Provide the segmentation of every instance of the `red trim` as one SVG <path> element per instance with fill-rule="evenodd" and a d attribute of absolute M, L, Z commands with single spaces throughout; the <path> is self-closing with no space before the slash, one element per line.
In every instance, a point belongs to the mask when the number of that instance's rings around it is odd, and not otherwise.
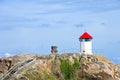
<path fill-rule="evenodd" d="M 85 38 L 93 39 L 93 38 L 89 33 L 85 32 L 78 38 L 81 39 L 87 39 Z"/>

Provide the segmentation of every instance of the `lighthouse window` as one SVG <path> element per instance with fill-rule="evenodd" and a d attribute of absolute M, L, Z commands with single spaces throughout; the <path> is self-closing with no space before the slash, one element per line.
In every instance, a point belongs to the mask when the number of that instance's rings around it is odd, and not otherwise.
<path fill-rule="evenodd" d="M 90 41 L 91 39 L 86 38 L 85 41 Z"/>

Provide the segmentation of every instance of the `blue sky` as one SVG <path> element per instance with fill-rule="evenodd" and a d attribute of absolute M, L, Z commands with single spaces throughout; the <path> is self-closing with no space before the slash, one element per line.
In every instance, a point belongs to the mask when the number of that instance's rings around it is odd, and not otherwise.
<path fill-rule="evenodd" d="M 34 53 L 49 54 L 50 52 L 50 46 L 53 45 L 57 45 L 60 53 L 67 52 L 79 52 L 80 47 L 78 39 L 81 34 L 86 30 L 87 31 L 94 37 L 93 42 L 93 49 L 94 53 L 98 53 L 102 54 L 106 56 L 110 59 L 112 58 L 120 60 L 120 34 L 119 36 L 120 28 L 120 0 L 0 0 L 0 51 L 1 57 L 4 56 L 9 53 L 15 55 L 15 54 L 24 53 Z"/>

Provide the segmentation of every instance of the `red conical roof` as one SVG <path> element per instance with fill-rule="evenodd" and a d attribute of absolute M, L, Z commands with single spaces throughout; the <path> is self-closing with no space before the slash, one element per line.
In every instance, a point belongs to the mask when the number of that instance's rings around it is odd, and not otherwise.
<path fill-rule="evenodd" d="M 85 32 L 78 38 L 81 39 L 87 39 L 85 38 L 93 39 L 93 38 L 89 33 Z"/>

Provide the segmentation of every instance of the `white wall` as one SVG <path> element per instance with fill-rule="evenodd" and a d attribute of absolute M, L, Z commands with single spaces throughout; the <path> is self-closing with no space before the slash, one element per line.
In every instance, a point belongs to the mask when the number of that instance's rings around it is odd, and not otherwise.
<path fill-rule="evenodd" d="M 88 41 L 90 42 L 80 42 L 81 50 L 80 48 L 81 52 L 81 53 L 88 54 L 92 54 L 92 41 Z"/>

